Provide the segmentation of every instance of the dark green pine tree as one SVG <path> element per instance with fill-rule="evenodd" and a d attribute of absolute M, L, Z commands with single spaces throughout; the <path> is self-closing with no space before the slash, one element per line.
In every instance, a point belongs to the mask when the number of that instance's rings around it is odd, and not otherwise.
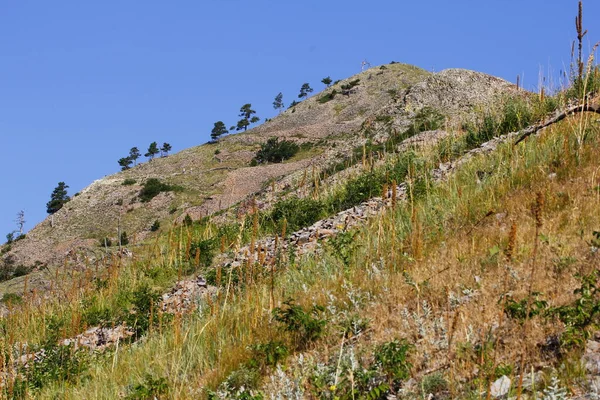
<path fill-rule="evenodd" d="M 168 143 L 165 142 L 161 148 L 160 150 L 161 152 L 161 156 L 168 156 L 169 151 L 172 149 L 172 146 Z"/>
<path fill-rule="evenodd" d="M 151 161 L 154 157 L 154 156 L 160 152 L 158 148 L 157 142 L 152 142 L 149 147 L 148 150 L 148 151 L 145 155 L 145 157 L 148 157 Z"/>
<path fill-rule="evenodd" d="M 275 110 L 279 110 L 280 113 L 283 108 L 284 108 L 283 97 L 283 96 L 281 92 L 275 97 L 274 103 L 273 101 L 273 106 Z"/>
<path fill-rule="evenodd" d="M 132 147 L 130 150 L 129 154 L 129 158 L 134 162 L 134 166 L 137 165 L 137 159 L 142 155 L 137 147 Z"/>
<path fill-rule="evenodd" d="M 119 166 L 121 166 L 121 169 L 122 171 L 130 169 L 130 167 L 133 161 L 132 160 L 130 157 L 123 157 L 125 158 L 120 158 L 118 161 Z"/>
<path fill-rule="evenodd" d="M 214 126 L 211 132 L 211 139 L 216 142 L 219 138 L 221 136 L 228 133 L 228 131 L 225 125 L 222 121 L 218 121 L 214 123 Z"/>
<path fill-rule="evenodd" d="M 304 97 L 306 99 L 309 93 L 313 92 L 313 90 L 310 86 L 309 83 L 304 83 L 301 88 L 300 91 L 300 95 L 299 93 L 298 98 L 302 98 Z"/>
<path fill-rule="evenodd" d="M 331 83 L 332 83 L 332 79 L 328 76 L 328 77 L 322 79 L 321 82 L 326 85 L 327 88 L 330 87 Z"/>
<path fill-rule="evenodd" d="M 64 204 L 68 202 L 70 198 L 67 194 L 67 188 L 70 188 L 63 182 L 59 182 L 57 186 L 53 191 L 51 195 L 51 200 L 46 204 L 47 208 L 47 214 L 53 214 L 62 208 Z"/>
<path fill-rule="evenodd" d="M 236 130 L 242 130 L 246 131 L 249 125 L 257 122 L 261 120 L 257 116 L 253 116 L 253 114 L 256 114 L 256 111 L 251 108 L 252 107 L 250 103 L 248 103 L 241 107 L 239 116 L 243 119 L 237 122 Z"/>

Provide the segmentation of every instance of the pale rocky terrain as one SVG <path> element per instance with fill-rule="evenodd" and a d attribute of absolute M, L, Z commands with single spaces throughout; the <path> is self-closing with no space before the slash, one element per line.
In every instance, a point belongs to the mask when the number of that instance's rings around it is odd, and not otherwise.
<path fill-rule="evenodd" d="M 269 121 L 245 132 L 225 137 L 215 144 L 206 144 L 137 165 L 133 168 L 95 181 L 77 195 L 59 211 L 32 229 L 23 240 L 13 243 L 12 250 L 3 255 L 3 260 L 12 259 L 13 264 L 39 267 L 64 265 L 81 269 L 103 256 L 104 250 L 98 244 L 104 236 L 116 239 L 118 225 L 136 243 L 151 236 L 150 227 L 156 219 L 163 227 L 181 220 L 187 214 L 196 219 L 233 207 L 251 197 L 258 196 L 267 205 L 280 187 L 288 187 L 310 168 L 320 168 L 348 154 L 366 140 L 363 134 L 365 127 L 375 131 L 375 139 L 384 139 L 391 130 L 407 128 L 416 111 L 426 106 L 437 109 L 445 115 L 449 129 L 465 118 L 474 118 L 480 108 L 492 106 L 502 96 L 515 93 L 517 87 L 501 79 L 477 72 L 455 69 L 433 73 L 408 65 L 396 63 L 374 67 L 325 89 Z M 312 148 L 281 164 L 248 166 L 260 144 L 271 137 L 313 143 Z M 141 203 L 137 197 L 143 183 L 150 178 L 159 178 L 162 182 L 183 187 L 183 191 L 162 193 L 147 203 Z M 349 95 L 337 94 L 333 100 L 323 103 L 317 101 L 324 95 L 355 79 L 360 79 L 359 85 L 353 88 Z M 126 178 L 136 180 L 134 185 L 122 185 Z M 376 117 L 386 116 L 388 123 L 377 122 Z M 270 190 L 266 190 L 271 182 L 275 182 Z"/>

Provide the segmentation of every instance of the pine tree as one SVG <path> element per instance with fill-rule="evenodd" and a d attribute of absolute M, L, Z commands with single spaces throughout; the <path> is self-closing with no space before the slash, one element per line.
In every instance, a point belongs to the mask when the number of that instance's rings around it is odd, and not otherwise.
<path fill-rule="evenodd" d="M 309 83 L 304 83 L 301 88 L 300 91 L 300 95 L 299 93 L 298 98 L 302 98 L 304 97 L 306 99 L 309 93 L 313 92 L 313 90 L 310 86 Z"/>
<path fill-rule="evenodd" d="M 47 208 L 47 214 L 53 214 L 62 208 L 64 204 L 68 202 L 70 198 L 67 194 L 67 188 L 70 188 L 63 182 L 59 182 L 57 186 L 53 191 L 51 195 L 51 200 L 46 204 Z"/>
<path fill-rule="evenodd" d="M 327 88 L 330 87 L 331 83 L 332 83 L 332 79 L 328 76 L 328 77 L 322 79 L 321 82 L 326 85 Z"/>
<path fill-rule="evenodd" d="M 132 147 L 130 150 L 129 154 L 129 158 L 134 162 L 134 166 L 138 165 L 137 164 L 137 161 L 136 161 L 141 155 L 138 148 L 136 147 Z"/>
<path fill-rule="evenodd" d="M 251 108 L 252 107 L 250 103 L 248 103 L 241 107 L 239 116 L 243 119 L 237 122 L 236 130 L 242 130 L 246 131 L 249 125 L 257 122 L 261 120 L 257 116 L 253 116 L 253 114 L 256 114 L 256 111 Z"/>
<path fill-rule="evenodd" d="M 168 143 L 165 142 L 161 148 L 160 150 L 161 152 L 161 156 L 168 156 L 169 151 L 172 149 L 172 146 Z"/>
<path fill-rule="evenodd" d="M 218 140 L 220 136 L 221 136 L 228 133 L 228 131 L 225 125 L 222 121 L 218 121 L 214 123 L 214 126 L 211 132 L 211 139 L 214 141 Z"/>
<path fill-rule="evenodd" d="M 123 171 L 129 169 L 133 161 L 132 160 L 130 157 L 123 157 L 125 158 L 120 158 L 118 161 L 119 166 L 121 166 L 121 170 Z"/>
<path fill-rule="evenodd" d="M 148 150 L 148 151 L 145 155 L 145 157 L 147 157 L 151 160 L 153 159 L 155 155 L 159 153 L 157 142 L 152 142 L 149 147 Z"/>
<path fill-rule="evenodd" d="M 273 106 L 275 110 L 279 110 L 280 114 L 283 107 L 284 109 L 283 96 L 281 92 L 275 97 L 274 103 L 273 101 Z"/>

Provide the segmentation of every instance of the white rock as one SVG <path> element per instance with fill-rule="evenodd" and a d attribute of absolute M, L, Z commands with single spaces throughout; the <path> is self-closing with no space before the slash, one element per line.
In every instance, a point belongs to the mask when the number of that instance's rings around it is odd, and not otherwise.
<path fill-rule="evenodd" d="M 499 398 L 505 396 L 508 392 L 511 386 L 511 379 L 504 375 L 498 379 L 491 385 L 490 392 L 491 396 L 495 398 Z"/>

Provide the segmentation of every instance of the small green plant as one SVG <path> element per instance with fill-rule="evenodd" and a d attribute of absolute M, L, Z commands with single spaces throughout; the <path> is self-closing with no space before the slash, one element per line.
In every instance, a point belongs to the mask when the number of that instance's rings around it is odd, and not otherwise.
<path fill-rule="evenodd" d="M 324 214 L 326 206 L 321 201 L 310 198 L 300 198 L 294 196 L 287 199 L 278 201 L 274 206 L 271 212 L 271 218 L 276 223 L 281 223 L 286 220 L 289 231 L 295 231 L 301 228 L 309 226 L 319 220 Z"/>
<path fill-rule="evenodd" d="M 295 142 L 286 140 L 279 141 L 278 137 L 272 137 L 267 140 L 267 142 L 262 144 L 260 150 L 258 150 L 253 160 L 255 160 L 257 164 L 267 163 L 271 162 L 276 163 L 282 162 L 294 156 L 299 151 L 299 147 Z"/>
<path fill-rule="evenodd" d="M 408 360 L 408 353 L 414 346 L 410 344 L 404 339 L 401 340 L 395 339 L 394 340 L 377 346 L 375 350 L 375 358 L 376 362 L 386 374 L 390 382 L 398 383 L 398 382 L 406 379 L 410 376 L 410 372 L 412 365 Z"/>
<path fill-rule="evenodd" d="M 129 239 L 125 230 L 121 233 L 120 240 L 120 245 L 124 246 L 129 244 Z"/>
<path fill-rule="evenodd" d="M 157 310 L 160 298 L 160 294 L 156 291 L 150 288 L 147 284 L 143 284 L 136 289 L 131 293 L 131 299 L 132 309 L 125 312 L 124 319 L 128 327 L 132 329 L 134 333 L 132 340 L 140 337 L 147 332 L 150 326 L 151 322 L 156 323 L 156 321 L 150 321 L 152 310 Z"/>
<path fill-rule="evenodd" d="M 169 391 L 169 387 L 167 379 L 164 377 L 155 378 L 151 375 L 147 374 L 143 383 L 135 384 L 130 390 L 129 394 L 124 398 L 127 400 L 153 400 L 166 399 Z"/>
<path fill-rule="evenodd" d="M 149 178 L 144 184 L 139 194 L 140 201 L 144 202 L 148 202 L 151 200 L 161 192 L 178 191 L 183 190 L 180 187 L 166 184 L 155 178 Z"/>
<path fill-rule="evenodd" d="M 353 256 L 356 249 L 356 244 L 355 239 L 359 232 L 351 232 L 347 231 L 345 232 L 341 232 L 334 236 L 330 238 L 328 243 L 333 250 L 334 255 L 335 255 L 343 262 L 344 266 L 349 267 Z"/>
<path fill-rule="evenodd" d="M 533 299 L 527 312 L 528 300 L 524 299 L 517 301 L 512 298 L 507 298 L 504 307 L 504 311 L 508 317 L 515 319 L 522 323 L 528 318 L 530 319 L 538 315 L 543 315 L 548 306 L 548 302 L 540 298 L 541 293 L 537 292 L 533 292 L 532 295 Z"/>
<path fill-rule="evenodd" d="M 190 215 L 188 214 L 187 213 L 183 220 L 183 225 L 186 226 L 192 226 L 193 222 L 193 221 Z"/>
<path fill-rule="evenodd" d="M 22 296 L 19 295 L 15 293 L 5 293 L 0 300 L 0 302 L 9 305 L 18 305 L 23 303 L 23 301 Z"/>
<path fill-rule="evenodd" d="M 98 243 L 100 247 L 111 247 L 112 245 L 112 241 L 110 238 L 106 237 L 105 238 L 101 238 Z"/>
<path fill-rule="evenodd" d="M 286 345 L 279 341 L 270 341 L 263 344 L 259 344 L 251 346 L 252 354 L 252 358 L 250 364 L 262 370 L 263 370 L 267 367 L 274 367 L 282 361 L 286 359 L 289 353 L 289 351 Z"/>
<path fill-rule="evenodd" d="M 123 186 L 127 186 L 136 184 L 136 180 L 131 178 L 126 178 L 122 183 Z"/>
<path fill-rule="evenodd" d="M 278 307 L 273 310 L 273 318 L 283 326 L 283 330 L 292 334 L 292 337 L 298 349 L 304 349 L 312 342 L 318 339 L 323 335 L 327 321 L 320 317 L 325 307 L 318 305 L 313 305 L 310 309 L 306 310 L 300 306 L 295 304 L 293 299 L 289 299 L 284 302 L 283 307 Z"/>
<path fill-rule="evenodd" d="M 15 236 L 14 232 L 11 232 L 6 235 L 6 244 L 10 244 L 9 245 L 13 243 Z"/>
<path fill-rule="evenodd" d="M 436 395 L 437 394 L 446 391 L 448 387 L 448 382 L 444 379 L 443 374 L 438 372 L 430 375 L 426 376 L 422 379 L 421 386 L 422 393 L 424 398 L 427 398 L 427 395 L 432 394 Z"/>
<path fill-rule="evenodd" d="M 156 219 L 152 225 L 151 224 L 150 231 L 154 232 L 159 230 L 160 226 L 160 222 L 157 220 Z"/>
<path fill-rule="evenodd" d="M 560 321 L 564 323 L 566 328 L 561 338 L 561 345 L 565 347 L 580 347 L 584 345 L 586 340 L 590 337 L 592 329 L 598 327 L 600 312 L 600 289 L 598 286 L 598 279 L 600 272 L 595 271 L 590 274 L 579 277 L 581 284 L 573 293 L 579 297 L 573 303 L 553 308 L 549 311 L 549 315 L 553 315 L 558 317 Z"/>
<path fill-rule="evenodd" d="M 195 259 L 197 251 L 199 256 L 198 262 L 199 261 L 200 266 L 209 267 L 211 266 L 217 248 L 216 243 L 214 239 L 206 239 L 197 241 L 191 244 L 189 253 L 190 259 Z"/>

